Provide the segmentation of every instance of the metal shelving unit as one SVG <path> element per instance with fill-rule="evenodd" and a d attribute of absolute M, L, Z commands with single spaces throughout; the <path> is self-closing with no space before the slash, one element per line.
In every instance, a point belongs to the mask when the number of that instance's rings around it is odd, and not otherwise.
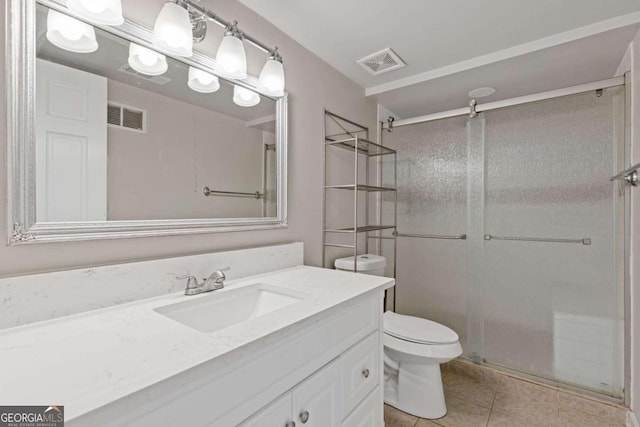
<path fill-rule="evenodd" d="M 396 189 L 397 179 L 395 171 L 397 158 L 395 150 L 370 141 L 368 128 L 335 114 L 325 110 L 325 136 L 323 156 L 324 160 L 324 185 L 323 204 L 324 208 L 323 223 L 323 266 L 326 266 L 326 254 L 327 248 L 335 248 L 352 249 L 355 258 L 353 271 L 358 272 L 357 256 L 362 248 L 365 253 L 369 253 L 369 239 L 395 239 L 396 227 L 396 210 L 397 202 Z M 353 217 L 349 226 L 327 227 L 327 197 L 328 193 L 336 190 L 353 192 Z M 344 184 L 327 184 L 327 152 L 332 149 L 342 149 L 353 153 L 353 182 Z M 392 193 L 394 202 L 393 219 L 393 224 L 372 224 L 369 215 L 369 195 L 375 195 L 377 207 L 381 207 L 382 200 L 381 193 Z M 387 186 L 377 185 L 381 182 L 382 160 L 392 156 L 394 181 L 393 186 Z M 373 157 L 377 157 L 377 172 L 378 182 L 374 184 L 370 183 L 370 164 Z M 331 236 L 352 234 L 351 244 L 330 242 Z M 365 205 L 364 225 L 361 222 L 358 195 L 363 193 L 367 198 Z M 329 123 L 339 128 L 341 132 L 328 134 Z M 365 170 L 365 183 L 359 182 L 359 172 L 363 166 Z M 379 233 L 385 230 L 392 230 L 391 237 L 383 237 Z M 365 235 L 364 243 L 359 245 L 359 237 Z M 378 233 L 373 235 L 369 233 Z"/>

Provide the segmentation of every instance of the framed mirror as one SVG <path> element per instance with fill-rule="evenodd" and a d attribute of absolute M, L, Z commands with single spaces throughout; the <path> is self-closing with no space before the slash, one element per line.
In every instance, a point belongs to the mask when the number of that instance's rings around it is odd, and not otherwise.
<path fill-rule="evenodd" d="M 190 58 L 172 57 L 153 50 L 151 30 L 128 21 L 117 27 L 89 25 L 56 0 L 9 0 L 7 51 L 8 174 L 9 244 L 248 230 L 287 227 L 287 96 L 273 97 L 260 92 L 257 78 L 230 80 L 217 76 L 215 60 L 196 51 Z"/>

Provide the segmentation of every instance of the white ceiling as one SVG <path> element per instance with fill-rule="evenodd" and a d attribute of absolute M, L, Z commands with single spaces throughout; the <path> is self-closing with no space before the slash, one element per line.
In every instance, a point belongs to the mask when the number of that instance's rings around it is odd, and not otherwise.
<path fill-rule="evenodd" d="M 487 2 L 460 0 L 406 0 L 395 2 L 389 0 L 313 1 L 285 0 L 239 0 L 365 89 L 367 93 L 401 117 L 407 117 L 465 106 L 468 89 L 488 85 L 493 86 L 499 91 L 489 99 L 494 100 L 612 77 L 640 21 L 640 2 L 636 0 L 494 0 Z M 387 47 L 393 48 L 408 65 L 404 68 L 374 77 L 356 64 L 356 60 Z"/>

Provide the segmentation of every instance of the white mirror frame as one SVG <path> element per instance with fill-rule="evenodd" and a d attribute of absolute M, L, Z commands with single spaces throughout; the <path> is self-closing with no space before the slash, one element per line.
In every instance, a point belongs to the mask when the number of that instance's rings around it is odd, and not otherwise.
<path fill-rule="evenodd" d="M 226 218 L 204 219 L 61 222 L 36 223 L 35 218 L 35 143 L 34 120 L 35 94 L 35 40 L 36 22 L 35 15 L 37 3 L 79 18 L 67 9 L 65 5 L 53 0 L 6 0 L 6 100 L 7 122 L 7 223 L 9 244 L 137 237 L 269 229 L 287 227 L 287 93 L 276 101 L 277 190 L 277 216 L 265 218 Z M 96 27 L 144 46 L 153 48 L 151 41 L 152 31 L 126 19 L 124 24 L 118 27 L 94 25 Z M 208 71 L 215 74 L 215 59 L 195 52 L 191 58 L 175 58 L 181 61 Z M 246 80 L 232 82 L 260 93 L 256 78 L 251 76 Z"/>

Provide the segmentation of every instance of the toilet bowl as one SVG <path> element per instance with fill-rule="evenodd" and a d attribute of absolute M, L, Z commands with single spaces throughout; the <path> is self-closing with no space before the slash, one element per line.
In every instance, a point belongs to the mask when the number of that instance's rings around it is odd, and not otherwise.
<path fill-rule="evenodd" d="M 462 350 L 458 335 L 452 330 L 445 326 L 429 320 L 386 311 L 384 315 L 384 333 L 383 337 L 384 351 L 384 371 L 385 375 L 384 394 L 385 403 L 410 414 L 428 419 L 442 418 L 447 412 L 444 396 L 440 365 L 462 355 Z"/>
<path fill-rule="evenodd" d="M 426 319 L 403 315 L 387 311 L 383 315 L 384 329 L 383 341 L 384 349 L 384 402 L 404 412 L 427 419 L 442 418 L 447 412 L 444 396 L 440 365 L 462 355 L 462 350 L 458 335 L 448 327 Z M 357 262 L 357 271 L 366 274 L 383 275 L 387 259 L 378 255 L 366 254 L 358 256 L 357 261 L 352 257 L 341 258 L 336 260 L 334 264 L 337 270 L 354 271 L 354 262 Z"/>

